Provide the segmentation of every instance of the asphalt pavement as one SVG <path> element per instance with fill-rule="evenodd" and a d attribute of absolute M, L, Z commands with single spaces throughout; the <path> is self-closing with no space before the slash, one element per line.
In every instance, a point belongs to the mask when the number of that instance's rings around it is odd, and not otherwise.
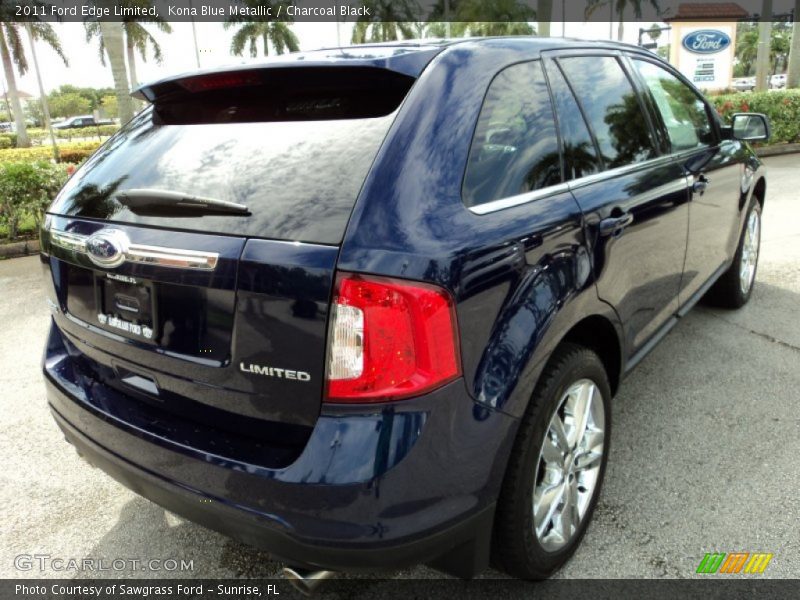
<path fill-rule="evenodd" d="M 763 577 L 800 578 L 800 410 L 800 158 L 799 154 L 766 159 L 769 174 L 757 284 L 750 304 L 737 312 L 698 306 L 662 341 L 625 382 L 614 402 L 614 427 L 609 467 L 596 514 L 580 549 L 557 577 L 569 578 L 692 578 L 705 552 L 769 552 L 775 554 Z M 191 570 L 169 572 L 170 576 L 226 578 L 275 576 L 280 567 L 269 555 L 171 515 L 84 463 L 63 439 L 47 410 L 39 364 L 49 320 L 38 257 L 0 261 L 0 454 L 3 458 L 0 482 L 0 577 L 92 577 L 92 573 L 43 569 L 15 557 L 39 554 L 55 558 L 192 561 Z M 166 572 L 130 567 L 103 576 L 158 577 Z M 393 574 L 405 578 L 439 577 L 438 572 L 422 567 Z M 489 569 L 483 577 L 502 577 Z"/>

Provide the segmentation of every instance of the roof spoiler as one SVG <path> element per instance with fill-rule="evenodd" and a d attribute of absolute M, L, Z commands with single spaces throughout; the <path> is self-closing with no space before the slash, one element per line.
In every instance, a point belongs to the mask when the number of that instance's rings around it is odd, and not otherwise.
<path fill-rule="evenodd" d="M 330 79 L 334 84 L 339 77 L 360 73 L 369 77 L 382 71 L 385 76 L 394 75 L 399 79 L 408 78 L 416 79 L 434 56 L 443 50 L 443 46 L 430 46 L 364 47 L 341 48 L 286 56 L 259 64 L 207 70 L 174 76 L 141 86 L 132 93 L 133 97 L 154 103 L 185 95 L 227 89 L 257 86 L 271 86 L 301 72 L 306 76 L 313 74 L 307 69 L 313 69 L 317 78 Z"/>

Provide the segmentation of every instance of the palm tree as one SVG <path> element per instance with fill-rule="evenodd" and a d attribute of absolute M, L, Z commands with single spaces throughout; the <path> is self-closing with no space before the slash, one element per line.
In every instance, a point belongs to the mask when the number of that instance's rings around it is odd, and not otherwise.
<path fill-rule="evenodd" d="M 756 91 L 766 91 L 769 86 L 769 69 L 771 42 L 772 24 L 772 0 L 763 0 L 762 9 L 758 30 L 758 45 L 756 61 Z"/>
<path fill-rule="evenodd" d="M 794 9 L 794 20 L 792 32 L 790 52 L 788 62 L 787 81 L 786 88 L 800 87 L 800 0 L 795 0 Z"/>
<path fill-rule="evenodd" d="M 123 23 L 130 83 L 130 89 L 138 88 L 138 79 L 136 69 L 136 58 L 135 54 L 138 50 L 142 60 L 146 63 L 148 46 L 152 47 L 154 60 L 160 65 L 163 61 L 163 56 L 161 48 L 154 36 L 146 29 L 141 20 L 125 19 Z M 100 37 L 99 49 L 101 62 L 105 66 L 105 47 L 100 30 L 99 22 L 93 21 L 86 24 L 86 38 L 88 43 L 93 37 Z M 160 19 L 153 20 L 158 30 L 168 34 L 173 32 L 170 24 Z M 130 5 L 134 2 L 126 2 L 122 4 Z M 136 3 L 142 5 L 141 1 Z"/>
<path fill-rule="evenodd" d="M 746 29 L 742 27 L 737 36 L 735 55 L 738 60 L 741 64 L 745 75 L 749 75 L 753 64 L 757 57 L 758 43 L 758 33 L 757 29 L 750 27 Z"/>
<path fill-rule="evenodd" d="M 585 13 L 587 19 L 599 8 L 605 6 L 610 6 L 612 12 L 616 14 L 618 19 L 617 34 L 617 40 L 622 42 L 624 35 L 624 22 L 629 8 L 632 9 L 633 16 L 637 19 L 642 18 L 642 9 L 644 2 L 641 0 L 589 0 Z M 657 14 L 660 14 L 661 10 L 658 0 L 647 0 L 647 3 L 651 5 L 655 10 Z"/>
<path fill-rule="evenodd" d="M 536 17 L 536 12 L 520 0 L 496 0 L 487 3 L 482 0 L 459 0 L 458 3 L 450 0 L 450 6 L 454 11 L 455 18 L 460 20 L 451 24 L 452 35 L 460 36 L 465 35 L 479 36 L 502 35 L 533 35 L 537 30 L 528 22 Z M 441 35 L 441 23 L 432 23 L 428 30 L 432 35 Z M 441 11 L 435 11 L 430 14 L 434 18 L 441 18 Z"/>
<path fill-rule="evenodd" d="M 133 117 L 133 106 L 128 83 L 128 78 L 123 48 L 123 31 L 122 24 L 118 22 L 98 21 L 103 45 L 110 64 L 118 106 L 119 121 L 124 124 Z"/>
<path fill-rule="evenodd" d="M 770 46 L 770 56 L 771 72 L 773 75 L 777 73 L 779 67 L 786 69 L 788 59 L 788 55 L 790 51 L 791 37 L 791 33 L 788 28 L 782 27 L 776 27 L 772 32 Z"/>
<path fill-rule="evenodd" d="M 546 37 L 550 37 L 550 22 L 552 18 L 553 6 L 553 0 L 538 0 L 536 9 L 537 29 L 538 36 Z"/>
<path fill-rule="evenodd" d="M 299 42 L 297 36 L 293 33 L 289 24 L 283 21 L 251 21 L 244 18 L 234 17 L 224 23 L 224 29 L 239 26 L 233 37 L 230 48 L 231 53 L 238 56 L 242 56 L 245 48 L 249 48 L 250 57 L 256 57 L 258 53 L 258 42 L 261 41 L 263 45 L 263 52 L 265 56 L 269 54 L 270 43 L 276 54 L 280 55 L 287 51 L 294 52 L 299 50 Z M 278 6 L 283 6 L 282 14 L 286 13 L 286 4 L 279 2 L 271 2 L 267 0 L 244 0 L 244 4 L 250 7 L 264 6 L 272 8 L 271 14 L 277 14 Z"/>
<path fill-rule="evenodd" d="M 468 23 L 462 22 L 457 22 L 452 20 L 457 14 L 459 3 L 463 0 L 437 0 L 428 15 L 428 19 L 423 29 L 426 36 L 437 38 L 441 38 L 462 37 L 466 32 Z"/>
<path fill-rule="evenodd" d="M 413 23 L 419 11 L 419 6 L 416 0 L 365 0 L 363 4 L 370 14 L 358 17 L 352 33 L 351 42 L 357 44 L 369 42 L 392 41 L 400 39 L 413 39 L 415 35 Z"/>
<path fill-rule="evenodd" d="M 2 21 L 0 25 L 0 54 L 7 83 L 16 129 L 18 147 L 30 147 L 30 140 L 27 133 L 24 115 L 19 96 L 14 69 L 14 64 L 21 75 L 25 75 L 29 68 L 21 33 L 24 26 L 21 22 Z M 53 28 L 49 23 L 37 22 L 32 22 L 29 29 L 32 41 L 44 41 L 60 56 L 66 66 L 68 62 L 64 54 L 59 40 Z M 8 18 L 12 15 L 7 14 L 8 8 L 4 7 L 0 13 L 3 17 Z"/>

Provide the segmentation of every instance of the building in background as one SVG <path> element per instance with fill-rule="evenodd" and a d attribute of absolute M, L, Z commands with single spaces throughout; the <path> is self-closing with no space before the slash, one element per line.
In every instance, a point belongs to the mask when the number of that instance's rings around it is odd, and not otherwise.
<path fill-rule="evenodd" d="M 670 31 L 670 62 L 699 88 L 707 91 L 727 89 L 731 87 L 736 43 L 736 25 L 738 20 L 748 17 L 748 11 L 735 3 L 682 3 L 675 15 L 665 20 L 673 27 Z"/>

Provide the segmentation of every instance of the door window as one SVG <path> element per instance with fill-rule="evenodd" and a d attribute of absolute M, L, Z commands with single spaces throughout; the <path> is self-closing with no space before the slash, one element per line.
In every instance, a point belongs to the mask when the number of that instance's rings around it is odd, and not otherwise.
<path fill-rule="evenodd" d="M 602 170 L 602 164 L 587 126 L 579 107 L 560 69 L 553 63 L 549 61 L 547 71 L 556 112 L 564 159 L 565 171 L 565 180 L 572 180 L 598 172 Z"/>
<path fill-rule="evenodd" d="M 608 56 L 582 56 L 561 58 L 559 62 L 579 101 L 597 141 L 606 169 L 624 166 L 652 158 L 657 154 L 649 127 L 635 90 L 616 58 Z"/>
<path fill-rule="evenodd" d="M 462 191 L 465 205 L 476 206 L 500 199 L 544 188 L 561 182 L 561 170 L 559 149 L 551 103 L 540 61 L 534 61 L 507 67 L 497 75 L 490 85 L 480 113 L 467 164 Z"/>
<path fill-rule="evenodd" d="M 714 142 L 712 128 L 705 105 L 696 92 L 667 70 L 649 61 L 633 60 L 635 66 L 651 93 L 668 133 L 672 147 L 674 152 L 710 145 Z"/>

